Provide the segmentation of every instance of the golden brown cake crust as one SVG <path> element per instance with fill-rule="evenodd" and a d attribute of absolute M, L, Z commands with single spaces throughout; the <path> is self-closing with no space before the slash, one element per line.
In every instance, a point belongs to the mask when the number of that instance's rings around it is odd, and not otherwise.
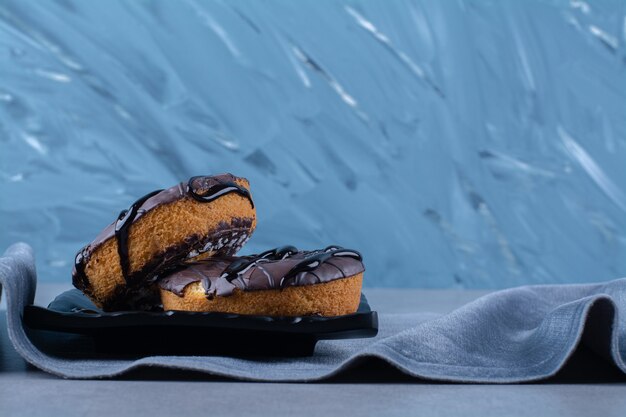
<path fill-rule="evenodd" d="M 221 250 L 221 245 L 228 239 L 238 240 L 235 251 L 244 244 L 252 233 L 256 225 L 256 211 L 249 199 L 236 193 L 229 193 L 208 203 L 200 202 L 187 195 L 168 203 L 162 204 L 152 208 L 131 224 L 128 233 L 128 249 L 129 273 L 140 281 L 154 277 L 154 273 L 168 263 L 177 264 L 192 251 L 203 248 L 208 242 L 213 246 L 202 255 L 208 256 Z M 141 282 L 137 282 L 137 288 L 131 288 L 122 272 L 118 250 L 118 243 L 114 235 L 93 247 L 84 266 L 84 273 L 81 278 L 74 272 L 74 285 L 83 291 L 99 307 L 109 310 L 135 307 L 129 304 L 133 297 L 150 298 L 158 299 L 158 292 L 154 286 L 142 287 Z M 248 190 L 249 185 L 246 179 L 236 177 L 236 183 Z"/>
<path fill-rule="evenodd" d="M 164 310 L 197 311 L 202 312 L 218 312 L 251 315 L 284 316 L 301 316 L 308 315 L 337 316 L 355 313 L 359 307 L 363 274 L 359 273 L 355 275 L 318 284 L 286 287 L 282 289 L 277 289 L 254 291 L 247 291 L 235 290 L 231 296 L 216 296 L 211 299 L 207 298 L 200 282 L 191 283 L 185 289 L 182 297 L 164 289 L 160 290 L 162 303 Z"/>

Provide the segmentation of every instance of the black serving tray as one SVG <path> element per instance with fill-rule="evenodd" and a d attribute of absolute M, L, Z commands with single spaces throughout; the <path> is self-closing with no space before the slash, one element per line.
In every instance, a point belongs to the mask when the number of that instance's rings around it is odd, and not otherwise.
<path fill-rule="evenodd" d="M 140 311 L 103 312 L 78 290 L 74 289 L 62 293 L 51 302 L 48 308 L 32 305 L 26 306 L 24 312 L 24 322 L 31 329 L 80 334 L 93 338 L 97 349 L 103 352 L 131 354 L 170 355 L 282 356 L 311 356 L 318 340 L 374 337 L 378 331 L 378 321 L 377 312 L 371 310 L 363 293 L 357 313 L 333 317 L 310 316 L 294 317 L 277 317 L 214 313 L 175 311 L 146 312 Z"/>

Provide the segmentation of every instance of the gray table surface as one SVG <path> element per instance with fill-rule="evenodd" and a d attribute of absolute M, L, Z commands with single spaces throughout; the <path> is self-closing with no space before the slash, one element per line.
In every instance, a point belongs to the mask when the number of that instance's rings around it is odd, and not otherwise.
<path fill-rule="evenodd" d="M 151 370 L 138 371 L 120 380 L 86 381 L 63 380 L 39 371 L 25 363 L 11 347 L 4 324 L 0 326 L 0 416 L 115 416 L 200 415 L 223 416 L 255 415 L 288 416 L 326 416 L 342 414 L 360 416 L 411 415 L 440 416 L 462 415 L 467 416 L 626 416 L 626 379 L 616 371 L 607 380 L 606 367 L 599 378 L 596 368 L 609 366 L 600 362 L 579 368 L 574 364 L 548 383 L 515 385 L 464 385 L 435 383 L 411 379 L 381 363 L 372 362 L 331 380 L 319 383 L 260 383 L 232 381 L 191 373 Z M 373 308 L 379 311 L 398 313 L 420 311 L 445 313 L 484 294 L 485 291 L 365 289 L 365 293 Z M 45 305 L 68 286 L 48 284 L 38 287 L 36 303 Z M 5 320 L 4 312 L 0 311 L 1 319 Z"/>

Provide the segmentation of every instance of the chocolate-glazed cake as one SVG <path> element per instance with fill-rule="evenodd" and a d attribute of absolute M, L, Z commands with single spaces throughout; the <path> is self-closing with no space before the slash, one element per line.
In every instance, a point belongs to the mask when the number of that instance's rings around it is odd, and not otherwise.
<path fill-rule="evenodd" d="M 93 241 L 77 253 L 72 276 L 74 286 L 83 291 L 98 306 L 108 311 L 112 310 L 149 308 L 159 303 L 158 290 L 154 283 L 159 277 L 185 260 L 200 259 L 215 255 L 222 256 L 233 256 L 250 237 L 256 225 L 256 215 L 247 180 L 227 173 L 214 176 L 197 176 L 170 188 L 153 192 L 141 198 L 120 213 L 117 220 L 105 228 Z"/>
<path fill-rule="evenodd" d="M 191 262 L 161 279 L 158 284 L 161 290 L 161 301 L 165 310 L 197 311 L 276 316 L 294 316 L 311 315 L 334 316 L 356 313 L 359 303 L 364 267 L 361 256 L 358 252 L 336 246 L 314 251 L 298 251 L 294 246 L 284 246 L 255 255 L 239 257 L 214 257 Z"/>

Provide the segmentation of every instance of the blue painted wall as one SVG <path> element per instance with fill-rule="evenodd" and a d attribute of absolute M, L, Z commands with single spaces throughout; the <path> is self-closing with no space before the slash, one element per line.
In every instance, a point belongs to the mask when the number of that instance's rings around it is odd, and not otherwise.
<path fill-rule="evenodd" d="M 139 195 L 198 174 L 228 171 L 250 178 L 258 208 L 259 226 L 245 253 L 289 242 L 309 249 L 337 242 L 364 252 L 368 286 L 461 287 L 501 287 L 529 283 L 600 281 L 626 275 L 626 4 L 622 1 L 586 3 L 582 1 L 221 1 L 1 1 L 0 6 L 0 247 L 22 239 L 35 246 L 41 281 L 68 281 L 74 253 Z"/>

